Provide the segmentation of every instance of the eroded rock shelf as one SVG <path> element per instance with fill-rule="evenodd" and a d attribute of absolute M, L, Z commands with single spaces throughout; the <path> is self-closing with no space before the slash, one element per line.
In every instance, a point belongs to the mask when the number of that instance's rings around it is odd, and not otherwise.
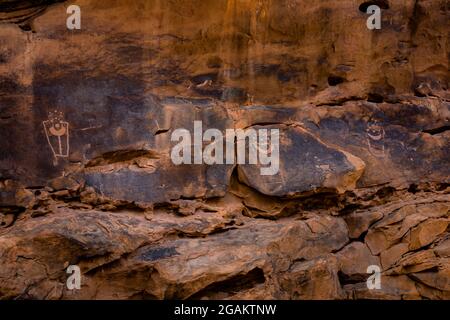
<path fill-rule="evenodd" d="M 450 183 L 449 4 L 444 0 L 365 1 L 247 0 L 108 1 L 78 0 L 69 3 L 81 6 L 82 30 L 68 30 L 66 24 L 68 1 L 2 0 L 0 10 L 0 299 L 450 299 Z M 280 165 L 278 175 L 262 176 L 258 165 L 175 165 L 170 157 L 172 132 L 180 127 L 192 131 L 195 120 L 217 130 L 259 128 L 280 129 Z M 372 2 L 382 7 L 382 30 L 367 30 L 365 8 Z M 69 126 L 60 148 L 46 132 L 50 120 L 61 119 Z M 70 291 L 66 286 L 68 265 L 78 265 L 82 271 L 82 290 Z M 375 265 L 382 269 L 382 289 L 367 289 L 367 267 Z"/>

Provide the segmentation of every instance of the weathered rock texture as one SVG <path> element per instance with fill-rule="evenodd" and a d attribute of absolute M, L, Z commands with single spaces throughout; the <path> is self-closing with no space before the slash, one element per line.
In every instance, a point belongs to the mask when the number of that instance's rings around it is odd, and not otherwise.
<path fill-rule="evenodd" d="M 81 6 L 82 30 L 66 29 L 68 1 L 1 0 L 0 11 L 0 298 L 5 299 L 426 299 L 450 299 L 450 184 L 449 3 L 445 0 L 362 1 L 252 0 L 80 0 L 69 3 Z M 204 129 L 259 128 L 280 129 L 280 172 L 274 176 L 262 176 L 255 165 L 174 165 L 170 158 L 172 131 L 182 127 L 192 131 L 195 120 L 202 120 Z M 64 157 L 55 158 L 45 132 L 50 111 L 67 121 L 70 133 L 62 138 Z M 365 8 L 374 2 L 382 7 L 382 30 L 367 30 Z M 82 271 L 82 290 L 67 290 L 67 266 L 78 265 Z M 366 283 L 368 266 L 377 265 L 382 269 L 381 290 L 368 290 Z"/>

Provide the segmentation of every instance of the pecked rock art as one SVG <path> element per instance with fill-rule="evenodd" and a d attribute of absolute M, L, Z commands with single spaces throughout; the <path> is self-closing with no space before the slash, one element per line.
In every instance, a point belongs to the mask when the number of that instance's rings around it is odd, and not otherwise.
<path fill-rule="evenodd" d="M 367 128 L 367 142 L 369 150 L 375 157 L 382 158 L 385 156 L 385 144 L 384 146 L 385 133 L 384 129 L 381 123 L 377 122 L 369 122 Z"/>
<path fill-rule="evenodd" d="M 450 110 L 448 44 L 449 6 L 446 0 L 421 1 L 191 0 L 167 1 L 152 0 L 70 1 L 82 11 L 81 29 L 69 30 L 66 25 L 68 1 L 0 0 L 0 299 L 450 299 L 449 276 L 450 242 Z M 255 146 L 248 138 L 230 141 L 229 161 L 196 161 L 195 150 L 208 151 L 211 158 L 218 159 L 213 147 L 227 139 L 227 132 L 251 129 L 280 134 Z M 175 164 L 170 155 L 177 142 L 170 138 L 180 129 L 193 139 L 184 150 L 191 150 L 192 161 Z M 376 3 L 380 8 L 381 29 L 367 29 L 367 8 Z M 67 267 L 77 265 L 82 275 L 79 291 L 67 287 Z M 261 175 L 264 157 L 279 155 L 275 175 Z M 380 288 L 368 288 L 369 270 L 380 270 Z M 199 139 L 194 139 L 196 122 L 203 123 Z M 238 160 L 238 141 L 244 146 L 245 156 Z M 251 159 L 248 150 L 258 150 Z"/>
<path fill-rule="evenodd" d="M 54 157 L 55 164 L 57 164 L 59 158 L 65 158 L 69 157 L 70 148 L 69 123 L 63 120 L 63 113 L 56 111 L 50 111 L 49 114 L 49 119 L 43 122 L 46 137 Z"/>

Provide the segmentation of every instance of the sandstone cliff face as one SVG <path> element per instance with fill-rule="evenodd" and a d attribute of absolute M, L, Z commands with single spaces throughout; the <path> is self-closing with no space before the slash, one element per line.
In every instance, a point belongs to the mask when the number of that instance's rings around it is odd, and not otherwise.
<path fill-rule="evenodd" d="M 0 299 L 81 299 L 450 299 L 450 182 L 449 3 L 445 0 L 361 1 L 252 0 L 120 0 L 108 1 L 80 0 L 69 3 L 81 6 L 81 30 L 68 30 L 66 24 L 68 1 L 2 0 L 0 4 Z M 194 131 L 194 120 L 217 130 L 259 128 L 280 130 L 280 172 L 273 176 L 261 176 L 259 165 L 175 165 L 171 159 L 171 135 L 178 127 Z M 365 8 L 374 3 L 382 7 L 382 30 L 367 30 Z M 48 132 L 48 120 L 63 119 L 68 125 L 61 150 Z M 82 271 L 82 290 L 67 290 L 67 266 L 78 265 Z M 368 266 L 381 268 L 381 289 L 369 290 L 366 284 Z"/>

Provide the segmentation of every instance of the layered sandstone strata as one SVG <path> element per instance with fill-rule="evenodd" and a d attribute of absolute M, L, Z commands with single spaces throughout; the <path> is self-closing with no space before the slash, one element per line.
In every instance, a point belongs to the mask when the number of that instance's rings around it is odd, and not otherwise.
<path fill-rule="evenodd" d="M 446 0 L 359 1 L 253 0 L 162 0 L 74 1 L 82 13 L 80 31 L 66 28 L 68 2 L 4 0 L 0 2 L 0 261 L 0 298 L 77 299 L 115 298 L 318 299 L 450 299 L 450 188 L 450 181 L 449 8 Z M 193 132 L 194 121 L 202 121 L 204 129 L 280 129 L 280 170 L 275 176 L 260 176 L 260 165 L 175 165 L 170 157 L 172 132 L 181 127 Z M 365 8 L 372 3 L 382 7 L 382 29 L 367 30 Z M 78 265 L 82 271 L 82 290 L 71 291 L 65 286 L 68 265 Z M 367 267 L 375 265 L 382 269 L 382 289 L 367 289 Z M 62 121 L 68 125 L 49 135 L 49 121 Z"/>

